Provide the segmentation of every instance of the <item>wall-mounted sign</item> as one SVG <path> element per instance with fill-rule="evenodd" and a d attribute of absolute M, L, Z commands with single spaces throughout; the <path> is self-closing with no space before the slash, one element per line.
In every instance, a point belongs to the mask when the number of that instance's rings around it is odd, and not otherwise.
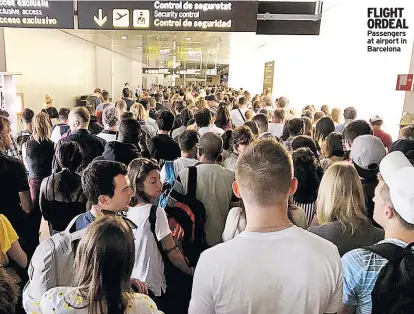
<path fill-rule="evenodd" d="M 397 81 L 396 90 L 401 91 L 412 91 L 413 83 L 413 79 L 414 75 L 412 74 L 399 74 L 397 77 Z"/>
<path fill-rule="evenodd" d="M 47 28 L 70 29 L 74 29 L 74 14 L 73 1 L 61 0 L 0 0 L 0 27 L 38 28 Z"/>
<path fill-rule="evenodd" d="M 206 69 L 206 75 L 211 76 L 213 76 L 217 75 L 217 69 Z"/>
<path fill-rule="evenodd" d="M 78 15 L 79 29 L 133 29 L 169 31 L 207 31 L 230 32 L 255 32 L 257 21 L 257 1 L 246 0 L 242 1 L 156 1 L 98 1 L 78 0 Z"/>
<path fill-rule="evenodd" d="M 199 69 L 188 69 L 184 70 L 180 70 L 179 73 L 181 75 L 197 75 L 201 74 L 201 70 Z"/>
<path fill-rule="evenodd" d="M 264 72 L 263 91 L 268 91 L 271 93 L 273 90 L 274 70 L 275 66 L 275 61 L 270 61 L 272 62 L 267 62 L 265 63 Z"/>
<path fill-rule="evenodd" d="M 173 70 L 169 68 L 143 68 L 142 73 L 145 74 L 158 74 L 171 75 L 173 72 Z"/>

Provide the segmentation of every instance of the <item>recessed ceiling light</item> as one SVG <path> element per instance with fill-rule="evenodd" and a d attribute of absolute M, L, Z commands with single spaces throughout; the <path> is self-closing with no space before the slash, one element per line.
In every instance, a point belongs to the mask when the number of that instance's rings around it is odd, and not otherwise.
<path fill-rule="evenodd" d="M 187 41 L 191 41 L 191 37 L 186 37 L 186 39 Z"/>
<path fill-rule="evenodd" d="M 138 49 L 142 49 L 142 47 L 140 46 L 135 47 Z"/>
<path fill-rule="evenodd" d="M 122 35 L 120 38 L 124 40 L 128 38 L 126 35 Z"/>

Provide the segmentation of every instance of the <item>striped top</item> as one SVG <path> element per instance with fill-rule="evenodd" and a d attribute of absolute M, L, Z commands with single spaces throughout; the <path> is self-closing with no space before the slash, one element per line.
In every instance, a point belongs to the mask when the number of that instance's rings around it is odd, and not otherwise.
<path fill-rule="evenodd" d="M 292 199 L 294 205 L 295 205 L 302 208 L 303 209 L 309 226 L 310 226 L 315 215 L 316 211 L 316 202 L 310 203 L 303 203 L 297 202 Z"/>
<path fill-rule="evenodd" d="M 350 306 L 356 307 L 355 314 L 371 314 L 372 308 L 372 303 L 371 294 L 374 288 L 376 280 L 381 270 L 388 262 L 388 260 L 372 252 L 359 248 L 346 253 L 342 258 L 343 278 L 343 304 Z M 377 243 L 390 243 L 404 247 L 408 244 L 398 239 L 390 238 Z"/>

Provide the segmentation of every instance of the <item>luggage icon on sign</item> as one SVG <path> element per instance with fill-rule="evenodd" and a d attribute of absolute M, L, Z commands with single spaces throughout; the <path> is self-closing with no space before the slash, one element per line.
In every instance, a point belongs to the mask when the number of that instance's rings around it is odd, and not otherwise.
<path fill-rule="evenodd" d="M 150 24 L 149 17 L 149 10 L 134 10 L 133 13 L 133 26 L 139 28 L 148 28 Z"/>

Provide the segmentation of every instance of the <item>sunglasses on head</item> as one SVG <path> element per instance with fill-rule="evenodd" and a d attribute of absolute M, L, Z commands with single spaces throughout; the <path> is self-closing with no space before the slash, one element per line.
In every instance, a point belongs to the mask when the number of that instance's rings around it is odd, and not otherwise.
<path fill-rule="evenodd" d="M 128 225 L 131 230 L 137 229 L 138 227 L 133 221 L 126 217 L 126 215 L 125 211 L 120 211 L 120 212 L 108 210 L 102 210 L 102 213 L 106 216 L 113 216 L 122 218 L 127 225 Z"/>

